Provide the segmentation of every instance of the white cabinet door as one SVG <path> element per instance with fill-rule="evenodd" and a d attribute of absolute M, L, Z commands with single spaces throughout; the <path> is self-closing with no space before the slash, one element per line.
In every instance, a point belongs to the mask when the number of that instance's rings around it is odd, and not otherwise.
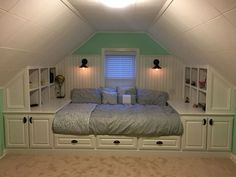
<path fill-rule="evenodd" d="M 34 115 L 29 115 L 29 119 L 30 141 L 30 147 L 33 148 L 52 148 L 53 144 L 53 140 L 52 125 L 53 115 L 40 115 L 32 114 Z"/>
<path fill-rule="evenodd" d="M 6 147 L 13 148 L 18 147 L 23 148 L 27 148 L 29 147 L 28 130 L 28 121 L 27 116 L 20 114 L 21 115 L 10 114 L 9 115 L 5 115 L 5 131 Z"/>
<path fill-rule="evenodd" d="M 206 149 L 213 151 L 230 151 L 231 149 L 232 130 L 233 118 L 231 117 L 213 117 L 208 119 L 208 142 L 207 140 L 208 148 Z"/>
<path fill-rule="evenodd" d="M 206 150 L 206 137 L 207 121 L 204 117 L 194 116 L 184 116 L 180 119 L 182 119 L 184 128 L 184 133 L 182 137 L 182 150 Z"/>

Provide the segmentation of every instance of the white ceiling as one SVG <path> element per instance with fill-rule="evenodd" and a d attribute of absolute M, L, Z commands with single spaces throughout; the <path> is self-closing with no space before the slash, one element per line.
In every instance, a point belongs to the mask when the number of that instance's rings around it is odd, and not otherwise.
<path fill-rule="evenodd" d="M 97 31 L 146 31 L 152 23 L 166 1 L 167 0 L 135 0 L 135 3 L 123 9 L 110 8 L 105 6 L 98 0 L 68 0 L 80 13 L 95 29 Z"/>
<path fill-rule="evenodd" d="M 126 9 L 109 9 L 103 6 L 95 0 L 69 0 L 71 4 L 64 0 L 0 0 L 0 86 L 2 86 L 21 69 L 28 65 L 54 65 L 76 48 L 96 31 L 146 31 L 167 50 L 181 59 L 188 64 L 207 64 L 211 65 L 215 68 L 228 80 L 236 86 L 236 66 L 234 62 L 236 61 L 236 0 L 173 0 L 165 11 L 161 8 L 166 0 L 136 0 L 136 3 Z M 171 0 L 166 1 L 171 2 Z"/>

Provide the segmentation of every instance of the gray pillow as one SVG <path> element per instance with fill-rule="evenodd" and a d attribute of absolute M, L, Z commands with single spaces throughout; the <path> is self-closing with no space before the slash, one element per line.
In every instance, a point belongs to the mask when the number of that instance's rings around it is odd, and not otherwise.
<path fill-rule="evenodd" d="M 169 98 L 168 93 L 163 91 L 159 91 L 146 89 L 137 89 L 137 101 L 139 104 L 150 105 L 156 105 L 165 106 L 167 101 Z"/>
<path fill-rule="evenodd" d="M 122 87 L 117 87 L 117 91 L 119 95 L 127 94 L 130 95 L 136 95 L 136 88 L 135 87 L 125 86 L 120 86 Z"/>
<path fill-rule="evenodd" d="M 103 91 L 102 94 L 102 103 L 105 104 L 117 104 L 117 92 L 113 92 L 109 91 L 111 92 L 105 91 Z"/>
<path fill-rule="evenodd" d="M 71 91 L 71 95 L 72 103 L 92 103 L 101 104 L 101 91 L 100 89 L 90 88 L 84 88 L 80 89 L 74 89 Z"/>
<path fill-rule="evenodd" d="M 131 95 L 131 104 L 136 104 L 136 89 L 135 87 L 127 86 L 119 86 L 121 87 L 117 87 L 118 95 L 118 102 L 119 104 L 123 104 L 122 94 L 123 95 Z"/>

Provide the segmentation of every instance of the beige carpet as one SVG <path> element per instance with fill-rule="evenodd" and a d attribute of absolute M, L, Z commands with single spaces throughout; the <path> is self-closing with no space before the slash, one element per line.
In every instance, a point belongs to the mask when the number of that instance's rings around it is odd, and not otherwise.
<path fill-rule="evenodd" d="M 128 156 L 108 155 L 104 156 L 86 155 L 81 156 L 75 155 L 15 155 L 11 154 L 6 156 L 0 160 L 0 177 L 236 177 L 236 165 L 230 159 L 224 158 L 213 158 L 191 157 L 180 157 L 146 156 Z"/>

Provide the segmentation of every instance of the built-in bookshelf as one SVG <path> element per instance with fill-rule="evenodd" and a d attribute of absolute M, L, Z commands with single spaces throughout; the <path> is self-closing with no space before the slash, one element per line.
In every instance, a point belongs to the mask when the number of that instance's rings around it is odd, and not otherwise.
<path fill-rule="evenodd" d="M 55 84 L 56 68 L 54 67 L 38 67 L 36 68 L 30 67 L 28 68 L 29 82 L 29 88 L 30 106 L 31 108 L 48 104 L 50 101 L 50 100 L 55 98 Z"/>
<path fill-rule="evenodd" d="M 208 71 L 207 67 L 185 67 L 184 94 L 184 96 L 185 102 L 189 102 L 194 107 L 198 107 L 202 108 L 202 110 L 206 111 L 207 93 L 207 77 Z"/>

